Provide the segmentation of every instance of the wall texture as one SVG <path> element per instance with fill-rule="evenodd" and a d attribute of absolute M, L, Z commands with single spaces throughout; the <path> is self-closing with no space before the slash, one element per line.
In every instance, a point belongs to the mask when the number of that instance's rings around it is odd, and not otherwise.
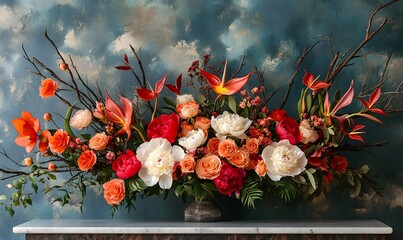
<path fill-rule="evenodd" d="M 136 82 L 129 75 L 112 68 L 120 63 L 124 52 L 130 53 L 129 44 L 141 49 L 148 77 L 152 82 L 169 71 L 173 77 L 186 70 L 191 62 L 207 53 L 211 54 L 213 62 L 217 63 L 228 58 L 234 71 L 243 53 L 251 57 L 256 65 L 265 71 L 268 86 L 273 87 L 279 84 L 281 97 L 294 70 L 295 63 L 306 45 L 329 36 L 341 52 L 357 45 L 363 38 L 370 13 L 380 2 L 375 0 L 307 1 L 288 0 L 254 1 L 250 0 L 232 1 L 211 1 L 191 0 L 149 1 L 137 0 L 115 1 L 101 1 L 57 0 L 53 1 L 1 0 L 0 6 L 0 145 L 15 159 L 22 159 L 27 155 L 24 150 L 14 144 L 15 133 L 10 120 L 20 116 L 21 111 L 28 110 L 40 116 L 46 111 L 63 113 L 65 107 L 40 98 L 36 94 L 41 80 L 24 69 L 31 67 L 23 58 L 22 43 L 30 55 L 37 57 L 50 65 L 58 66 L 58 58 L 43 35 L 46 29 L 64 55 L 70 54 L 82 75 L 93 87 L 98 82 L 100 86 L 115 94 L 122 93 L 130 97 L 134 92 Z M 298 201 L 288 204 L 260 201 L 255 210 L 243 209 L 236 200 L 220 197 L 216 201 L 222 206 L 225 219 L 339 219 L 376 218 L 395 228 L 393 238 L 403 238 L 403 197 L 402 153 L 403 115 L 398 113 L 389 115 L 384 126 L 368 123 L 366 138 L 367 142 L 390 141 L 388 145 L 362 153 L 349 155 L 350 162 L 358 164 L 368 163 L 374 174 L 378 174 L 379 187 L 384 188 L 382 197 L 372 192 L 366 193 L 357 198 L 351 198 L 348 191 L 333 190 L 328 200 L 311 203 Z M 403 78 L 403 4 L 399 2 L 381 11 L 377 17 L 387 16 L 390 22 L 372 42 L 364 47 L 366 52 L 375 51 L 384 54 L 376 54 L 364 60 L 357 60 L 340 75 L 336 82 L 345 89 L 352 78 L 359 83 L 366 78 L 376 82 L 383 69 L 386 58 L 384 53 L 394 51 L 387 74 L 387 88 L 392 92 Z M 89 192 L 81 214 L 77 205 L 66 206 L 50 205 L 52 196 L 34 195 L 34 207 L 17 209 L 13 219 L 4 211 L 0 212 L 0 239 L 20 239 L 24 236 L 12 234 L 12 227 L 33 218 L 110 218 L 109 208 L 98 191 Z M 128 214 L 123 209 L 116 214 L 115 218 L 144 218 L 181 220 L 186 204 L 172 195 L 166 200 L 155 197 L 139 201 L 133 211 Z M 302 63 L 303 68 L 317 75 L 325 75 L 331 58 L 330 46 L 322 40 Z M 0 183 L 0 195 L 9 193 L 6 185 L 11 180 L 5 180 Z M 273 108 L 281 101 L 280 97 L 271 102 L 269 108 Z M 401 107 L 402 99 L 400 95 L 395 103 L 395 108 Z M 298 98 L 299 93 L 293 93 L 291 101 Z M 0 158 L 1 164 L 7 164 L 5 158 Z M 302 72 L 296 79 L 301 80 Z"/>

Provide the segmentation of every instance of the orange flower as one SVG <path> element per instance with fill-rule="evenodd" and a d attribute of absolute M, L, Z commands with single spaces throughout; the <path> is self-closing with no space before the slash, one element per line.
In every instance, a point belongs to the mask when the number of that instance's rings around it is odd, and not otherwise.
<path fill-rule="evenodd" d="M 189 101 L 191 102 L 187 102 L 180 104 L 176 107 L 176 111 L 180 116 L 181 118 L 186 119 L 191 118 L 195 116 L 199 113 L 199 104 L 193 101 Z"/>
<path fill-rule="evenodd" d="M 186 121 L 182 121 L 180 124 L 180 126 L 182 130 L 178 135 L 180 136 L 178 137 L 185 137 L 190 131 L 194 129 L 193 125 L 191 124 Z"/>
<path fill-rule="evenodd" d="M 250 170 L 255 169 L 260 160 L 262 160 L 261 156 L 257 154 L 250 154 L 249 157 L 250 158 L 249 165 L 244 169 L 246 170 Z"/>
<path fill-rule="evenodd" d="M 95 152 L 91 150 L 87 150 L 83 152 L 82 153 L 78 159 L 77 163 L 81 171 L 87 171 L 92 168 L 95 164 L 97 160 L 97 158 Z"/>
<path fill-rule="evenodd" d="M 195 165 L 195 161 L 193 156 L 188 154 L 186 154 L 182 160 L 180 162 L 181 172 L 184 173 L 193 173 L 194 171 Z"/>
<path fill-rule="evenodd" d="M 120 179 L 113 179 L 103 184 L 104 193 L 104 197 L 107 203 L 111 205 L 116 205 L 118 204 L 124 199 L 125 195 L 125 187 L 124 180 Z"/>
<path fill-rule="evenodd" d="M 25 112 L 25 111 L 20 115 L 23 117 L 14 119 L 13 118 L 12 123 L 19 134 L 15 140 L 15 141 L 18 146 L 25 147 L 27 152 L 31 152 L 35 146 L 37 141 L 38 137 L 37 135 L 40 129 L 40 125 L 39 120 L 38 118 L 34 118 L 30 112 Z"/>
<path fill-rule="evenodd" d="M 255 165 L 255 170 L 256 174 L 262 177 L 266 175 L 267 171 L 266 165 L 264 161 L 263 160 L 259 160 L 256 166 Z"/>
<path fill-rule="evenodd" d="M 238 150 L 233 154 L 231 158 L 229 158 L 229 162 L 233 165 L 239 168 L 244 168 L 248 166 L 250 161 L 249 155 L 246 151 L 240 150 Z"/>
<path fill-rule="evenodd" d="M 58 87 L 58 83 L 55 81 L 49 78 L 48 78 L 44 80 L 43 79 L 41 87 L 39 89 L 39 95 L 43 98 L 53 97 L 55 94 Z"/>
<path fill-rule="evenodd" d="M 212 180 L 219 176 L 221 171 L 222 165 L 222 163 L 220 159 L 217 155 L 207 155 L 197 161 L 195 169 L 196 171 L 197 176 L 202 179 L 207 179 Z"/>
<path fill-rule="evenodd" d="M 212 154 L 216 154 L 217 156 L 218 152 L 218 148 L 220 141 L 218 138 L 214 137 L 215 138 L 210 138 L 207 144 L 206 149 L 207 153 Z"/>
<path fill-rule="evenodd" d="M 211 120 L 207 118 L 201 116 L 197 116 L 195 120 L 195 124 L 194 122 L 195 128 L 199 128 L 203 130 L 208 130 L 210 128 L 210 124 Z"/>
<path fill-rule="evenodd" d="M 105 134 L 104 132 L 100 133 L 96 133 L 89 141 L 89 146 L 91 149 L 98 150 L 104 150 L 107 146 L 110 140 L 110 137 Z"/>
<path fill-rule="evenodd" d="M 48 151 L 47 150 L 49 144 L 49 140 L 52 136 L 50 132 L 47 130 L 43 130 L 40 135 L 39 150 L 39 151 L 43 153 Z"/>
<path fill-rule="evenodd" d="M 232 158 L 232 157 L 238 149 L 238 147 L 233 139 L 227 138 L 229 139 L 221 140 L 218 146 L 218 152 L 219 156 L 224 157 L 228 159 Z"/>
<path fill-rule="evenodd" d="M 69 136 L 67 132 L 62 129 L 58 129 L 54 134 L 55 135 L 51 136 L 48 138 L 50 150 L 55 153 L 59 153 L 59 154 L 63 153 L 66 148 L 68 145 L 70 137 Z"/>
<path fill-rule="evenodd" d="M 258 153 L 259 147 L 259 140 L 256 138 L 248 138 L 246 141 L 245 146 L 244 144 L 243 149 L 247 151 L 249 153 L 253 154 Z"/>

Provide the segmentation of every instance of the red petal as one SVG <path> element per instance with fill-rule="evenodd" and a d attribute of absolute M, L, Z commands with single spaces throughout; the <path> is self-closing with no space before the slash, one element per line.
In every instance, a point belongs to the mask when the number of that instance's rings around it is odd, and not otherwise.
<path fill-rule="evenodd" d="M 354 96 L 354 82 L 352 81 L 349 88 L 342 98 L 339 101 L 334 108 L 331 113 L 331 115 L 335 114 L 337 111 L 346 106 L 350 104 L 351 103 Z"/>
<path fill-rule="evenodd" d="M 361 98 L 358 98 L 366 109 L 369 109 L 370 108 L 370 104 L 365 100 Z"/>
<path fill-rule="evenodd" d="M 167 73 L 166 75 L 159 80 L 155 85 L 155 94 L 156 96 L 161 92 L 163 88 L 168 75 Z"/>
<path fill-rule="evenodd" d="M 377 102 L 380 96 L 381 90 L 380 92 L 380 87 L 377 87 L 376 89 L 370 97 L 369 102 L 371 107 Z"/>
<path fill-rule="evenodd" d="M 178 95 L 180 94 L 179 89 L 175 86 L 171 84 L 165 84 L 166 87 L 171 91 Z"/>
<path fill-rule="evenodd" d="M 318 81 L 318 82 L 313 83 L 311 87 L 309 87 L 310 89 L 315 90 L 316 90 L 316 91 L 330 86 L 332 84 L 321 81 Z"/>
<path fill-rule="evenodd" d="M 129 66 L 117 66 L 114 68 L 121 70 L 130 70 L 133 69 Z"/>
<path fill-rule="evenodd" d="M 382 110 L 378 108 L 370 108 L 369 111 L 370 111 L 377 114 L 386 115 L 384 116 L 388 115 Z"/>
<path fill-rule="evenodd" d="M 129 63 L 127 54 L 125 52 L 124 54 L 124 59 L 126 63 Z"/>
<path fill-rule="evenodd" d="M 181 73 L 176 80 L 176 86 L 178 90 L 178 92 L 180 92 L 182 83 L 182 73 Z"/>
<path fill-rule="evenodd" d="M 136 89 L 138 96 L 142 99 L 146 101 L 149 101 L 156 97 L 157 95 L 153 92 L 147 89 L 143 88 L 139 88 L 137 89 Z"/>
<path fill-rule="evenodd" d="M 326 90 L 326 93 L 324 103 L 324 114 L 325 116 L 329 116 L 330 114 L 330 106 L 328 93 Z"/>
<path fill-rule="evenodd" d="M 352 132 L 354 132 L 361 129 L 365 127 L 365 125 L 358 125 L 354 126 L 354 128 L 352 130 Z"/>
<path fill-rule="evenodd" d="M 253 73 L 252 71 L 251 73 L 250 73 L 244 77 L 240 78 L 235 78 L 230 80 L 226 83 L 225 83 L 224 87 L 227 91 L 226 93 L 222 93 L 222 94 L 227 95 L 231 95 L 239 91 L 247 82 L 249 78 Z"/>
<path fill-rule="evenodd" d="M 383 122 L 377 118 L 371 115 L 363 113 L 362 113 L 358 114 L 358 115 L 369 119 L 373 121 L 377 122 L 381 124 L 383 124 Z"/>
<path fill-rule="evenodd" d="M 360 141 L 365 143 L 363 139 L 360 135 L 349 135 L 350 140 L 351 139 Z"/>
<path fill-rule="evenodd" d="M 308 87 L 310 88 L 313 81 L 314 81 L 314 77 L 313 74 L 309 73 L 311 72 L 306 72 L 302 80 L 303 84 L 304 84 Z"/>
<path fill-rule="evenodd" d="M 211 74 L 207 72 L 202 69 L 200 69 L 200 72 L 202 75 L 206 80 L 212 87 L 220 86 L 221 82 L 221 80 L 215 75 Z"/>

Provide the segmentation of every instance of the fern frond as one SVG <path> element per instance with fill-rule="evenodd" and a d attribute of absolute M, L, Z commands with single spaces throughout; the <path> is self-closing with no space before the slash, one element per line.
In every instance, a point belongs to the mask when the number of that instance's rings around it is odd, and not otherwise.
<path fill-rule="evenodd" d="M 275 191 L 278 196 L 280 196 L 281 199 L 287 202 L 289 202 L 297 197 L 299 190 L 297 183 L 296 183 L 293 181 L 284 180 L 280 180 L 280 181 L 275 182 Z"/>
<path fill-rule="evenodd" d="M 252 176 L 251 176 L 249 177 L 248 177 L 241 191 L 240 197 L 241 203 L 249 208 L 255 208 L 254 201 L 262 199 L 263 193 L 263 192 L 260 188 L 260 178 L 256 178 Z"/>

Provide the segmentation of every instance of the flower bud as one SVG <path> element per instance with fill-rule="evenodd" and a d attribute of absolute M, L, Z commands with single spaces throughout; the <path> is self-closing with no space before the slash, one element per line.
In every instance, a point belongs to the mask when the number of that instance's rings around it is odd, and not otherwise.
<path fill-rule="evenodd" d="M 52 119 L 52 115 L 48 112 L 47 112 L 43 115 L 43 119 L 46 121 L 51 121 Z"/>
<path fill-rule="evenodd" d="M 68 64 L 67 64 L 63 62 L 64 63 L 60 63 L 59 65 L 59 69 L 63 71 L 66 71 L 68 67 Z"/>
<path fill-rule="evenodd" d="M 33 163 L 33 161 L 31 157 L 28 157 L 24 159 L 24 165 L 27 166 L 31 166 Z"/>
<path fill-rule="evenodd" d="M 52 172 L 56 170 L 57 167 L 56 166 L 54 163 L 49 163 L 48 168 L 48 170 Z"/>

